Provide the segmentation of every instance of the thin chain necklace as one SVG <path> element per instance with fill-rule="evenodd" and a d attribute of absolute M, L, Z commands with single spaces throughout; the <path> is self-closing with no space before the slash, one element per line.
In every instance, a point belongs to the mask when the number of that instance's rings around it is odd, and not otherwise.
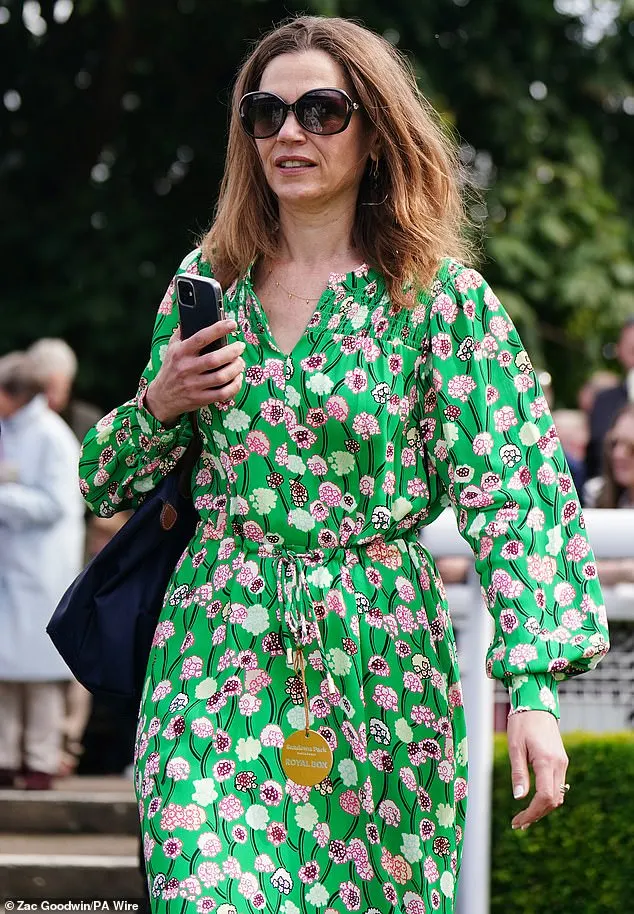
<path fill-rule="evenodd" d="M 285 292 L 288 296 L 289 300 L 293 298 L 304 301 L 308 305 L 312 302 L 320 301 L 321 295 L 312 298 L 299 295 L 286 288 L 285 286 L 276 279 L 274 279 L 276 287 Z M 273 270 L 272 266 L 269 271 L 269 276 L 272 276 Z"/>

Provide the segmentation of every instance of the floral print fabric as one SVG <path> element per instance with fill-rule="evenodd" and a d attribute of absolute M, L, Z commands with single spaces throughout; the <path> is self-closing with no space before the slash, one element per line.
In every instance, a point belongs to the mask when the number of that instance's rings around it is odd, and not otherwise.
<path fill-rule="evenodd" d="M 467 744 L 455 644 L 444 588 L 418 532 L 450 504 L 472 549 L 496 632 L 486 660 L 488 672 L 509 686 L 513 711 L 534 707 L 558 715 L 556 681 L 592 668 L 608 648 L 606 616 L 577 498 L 549 412 L 517 333 L 496 296 L 477 272 L 447 260 L 431 290 L 406 311 L 392 310 L 381 275 L 365 266 L 345 276 L 332 276 L 300 341 L 289 356 L 278 349 L 248 275 L 226 293 L 225 310 L 238 322 L 237 336 L 247 342 L 245 382 L 236 400 L 198 411 L 204 447 L 191 484 L 201 523 L 172 576 L 150 657 L 135 750 L 136 786 L 153 911 L 361 914 L 453 912 L 467 798 Z M 157 371 L 178 318 L 173 282 L 159 308 L 150 359 L 136 398 L 108 414 L 85 439 L 81 464 L 82 492 L 94 511 L 106 515 L 137 504 L 178 459 L 192 434 L 188 418 L 167 430 L 144 408 L 144 392 Z M 283 739 L 304 725 L 303 691 L 291 659 L 295 646 L 303 646 L 311 723 L 333 749 L 333 771 L 314 788 L 288 781 L 279 762 Z M 210 273 L 198 250 L 182 263 L 180 271 Z"/>

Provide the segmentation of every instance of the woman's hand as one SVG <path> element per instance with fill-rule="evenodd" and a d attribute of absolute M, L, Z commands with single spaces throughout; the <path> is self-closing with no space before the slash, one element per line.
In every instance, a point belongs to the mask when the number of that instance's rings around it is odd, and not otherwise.
<path fill-rule="evenodd" d="M 507 725 L 508 747 L 512 770 L 513 793 L 516 799 L 527 796 L 530 786 L 529 763 L 535 774 L 535 793 L 529 805 L 513 818 L 511 827 L 524 829 L 564 803 L 565 792 L 560 789 L 565 784 L 568 758 L 564 748 L 556 718 L 547 711 L 534 710 L 509 715 Z"/>
<path fill-rule="evenodd" d="M 183 414 L 213 403 L 228 400 L 236 396 L 241 387 L 245 365 L 241 355 L 245 348 L 244 342 L 233 342 L 211 353 L 201 354 L 201 350 L 211 343 L 236 330 L 236 322 L 229 320 L 223 320 L 201 330 L 186 340 L 181 340 L 179 328 L 175 331 L 168 345 L 161 368 L 149 386 L 145 398 L 146 407 L 162 425 L 174 424 Z"/>

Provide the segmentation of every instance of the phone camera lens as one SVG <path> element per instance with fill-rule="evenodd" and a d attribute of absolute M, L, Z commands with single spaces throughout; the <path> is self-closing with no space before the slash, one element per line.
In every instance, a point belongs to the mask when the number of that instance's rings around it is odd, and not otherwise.
<path fill-rule="evenodd" d="M 181 303 L 190 306 L 195 305 L 195 293 L 193 284 L 188 280 L 182 279 L 178 281 L 179 297 Z"/>

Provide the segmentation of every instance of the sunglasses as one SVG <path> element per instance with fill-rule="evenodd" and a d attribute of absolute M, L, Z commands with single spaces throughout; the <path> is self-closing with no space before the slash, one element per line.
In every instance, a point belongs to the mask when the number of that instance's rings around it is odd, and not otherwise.
<path fill-rule="evenodd" d="M 331 88 L 309 90 L 291 104 L 287 103 L 275 94 L 266 92 L 251 92 L 244 95 L 239 104 L 239 111 L 242 127 L 248 135 L 256 139 L 266 139 L 278 133 L 284 123 L 289 112 L 292 111 L 301 127 L 310 133 L 325 136 L 330 136 L 344 131 L 350 122 L 353 112 L 359 110 L 360 105 L 352 100 L 343 90 Z"/>

